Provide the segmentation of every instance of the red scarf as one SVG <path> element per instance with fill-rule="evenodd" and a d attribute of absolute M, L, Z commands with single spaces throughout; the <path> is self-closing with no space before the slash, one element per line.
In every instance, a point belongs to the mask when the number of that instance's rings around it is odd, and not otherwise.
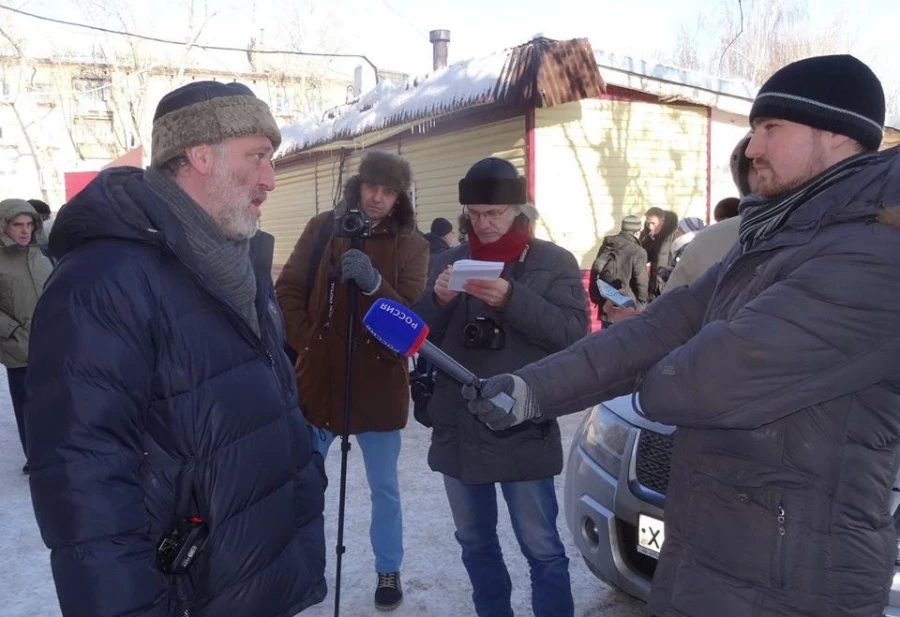
<path fill-rule="evenodd" d="M 476 233 L 472 230 L 468 235 L 471 257 L 478 260 L 501 262 L 505 264 L 515 261 L 520 258 L 529 239 L 528 231 L 522 226 L 514 226 L 503 236 L 495 242 L 487 244 L 480 242 Z"/>

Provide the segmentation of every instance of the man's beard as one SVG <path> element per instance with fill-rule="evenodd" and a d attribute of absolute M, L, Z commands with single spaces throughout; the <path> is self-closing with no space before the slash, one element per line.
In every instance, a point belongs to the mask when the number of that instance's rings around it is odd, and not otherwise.
<path fill-rule="evenodd" d="M 209 202 L 215 210 L 214 219 L 227 239 L 234 241 L 246 240 L 252 238 L 258 229 L 257 218 L 250 209 L 253 201 L 258 198 L 261 202 L 265 198 L 265 194 L 260 195 L 248 194 L 246 190 L 242 188 L 246 183 L 246 179 L 237 174 L 226 169 L 224 160 L 217 159 L 212 176 L 212 188 L 209 197 Z"/>
<path fill-rule="evenodd" d="M 749 182 L 752 192 L 765 199 L 773 199 L 791 194 L 811 179 L 825 171 L 829 166 L 826 161 L 824 151 L 820 143 L 816 141 L 812 146 L 809 156 L 809 162 L 803 174 L 797 174 L 789 178 L 779 177 L 772 166 L 766 162 L 766 167 L 769 172 L 764 181 L 757 168 L 756 179 Z"/>

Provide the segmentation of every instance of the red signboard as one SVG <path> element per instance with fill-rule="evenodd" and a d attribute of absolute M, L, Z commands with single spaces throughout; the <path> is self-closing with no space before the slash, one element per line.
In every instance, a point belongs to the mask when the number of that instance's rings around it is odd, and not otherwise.
<path fill-rule="evenodd" d="M 89 184 L 92 179 L 97 176 L 98 171 L 83 171 L 79 172 L 65 172 L 64 176 L 65 188 L 65 198 L 67 202 L 69 201 L 78 193 Z"/>

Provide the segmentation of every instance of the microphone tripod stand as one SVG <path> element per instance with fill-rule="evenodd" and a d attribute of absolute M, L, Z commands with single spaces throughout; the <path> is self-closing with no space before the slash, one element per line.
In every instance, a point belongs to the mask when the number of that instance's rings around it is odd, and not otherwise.
<path fill-rule="evenodd" d="M 336 567 L 334 613 L 334 617 L 340 617 L 340 603 L 342 558 L 346 549 L 343 542 L 345 515 L 347 463 L 350 447 L 350 400 L 352 381 L 352 360 L 355 349 L 355 329 L 358 311 L 358 287 L 355 281 L 351 280 L 346 283 L 348 311 L 343 417 L 343 426 L 341 436 L 341 463 L 339 497 L 339 508 L 336 547 Z M 361 249 L 362 243 L 359 237 L 352 237 L 351 242 L 351 248 Z"/>

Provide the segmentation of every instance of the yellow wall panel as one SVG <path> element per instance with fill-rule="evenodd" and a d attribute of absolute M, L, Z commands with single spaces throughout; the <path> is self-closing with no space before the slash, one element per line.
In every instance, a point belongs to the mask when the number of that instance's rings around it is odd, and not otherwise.
<path fill-rule="evenodd" d="M 538 234 L 555 242 L 573 252 L 584 267 L 588 267 L 605 235 L 617 230 L 622 217 L 628 214 L 642 215 L 652 205 L 674 211 L 680 216 L 706 216 L 707 152 L 708 112 L 703 108 L 608 100 L 585 100 L 536 111 L 535 182 L 536 204 L 541 214 Z"/>
<path fill-rule="evenodd" d="M 433 219 L 437 217 L 448 218 L 456 229 L 461 207 L 458 201 L 458 182 L 476 161 L 489 156 L 504 158 L 511 162 L 524 174 L 525 121 L 523 116 L 431 137 L 401 141 L 401 153 L 410 162 L 413 172 L 418 225 L 421 230 L 427 232 Z"/>

